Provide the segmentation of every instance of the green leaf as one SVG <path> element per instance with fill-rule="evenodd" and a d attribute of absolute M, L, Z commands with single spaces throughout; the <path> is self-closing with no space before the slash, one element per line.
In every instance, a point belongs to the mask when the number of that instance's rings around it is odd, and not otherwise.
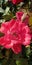
<path fill-rule="evenodd" d="M 0 6 L 0 13 L 4 13 L 4 11 Z"/>
<path fill-rule="evenodd" d="M 7 6 L 3 15 L 3 16 L 6 15 L 8 14 L 6 13 L 8 13 L 10 8 L 8 7 Z"/>
<path fill-rule="evenodd" d="M 13 54 L 13 58 L 16 60 L 20 59 L 21 57 L 22 59 L 22 54 L 20 53 L 18 54 Z"/>
<path fill-rule="evenodd" d="M 0 0 L 0 6 L 2 6 L 2 4 L 3 0 Z"/>
<path fill-rule="evenodd" d="M 19 65 L 28 65 L 27 59 L 22 58 L 18 60 L 16 60 L 16 64 Z"/>
<path fill-rule="evenodd" d="M 30 45 L 26 47 L 26 55 L 29 59 L 30 52 L 31 54 L 30 46 Z"/>
<path fill-rule="evenodd" d="M 9 15 L 7 14 L 2 17 L 6 20 L 5 21 L 11 20 L 14 16 L 12 12 L 10 12 Z"/>
<path fill-rule="evenodd" d="M 4 0 L 5 5 L 8 1 L 9 0 Z"/>
<path fill-rule="evenodd" d="M 23 6 L 24 2 L 19 2 L 21 3 L 17 5 L 17 8 L 18 10 Z"/>
<path fill-rule="evenodd" d="M 0 23 L 5 22 L 5 19 L 0 19 Z"/>
<path fill-rule="evenodd" d="M 2 53 L 0 51 L 0 59 L 4 58 L 3 57 Z"/>
<path fill-rule="evenodd" d="M 29 26 L 32 26 L 32 15 L 29 19 Z"/>

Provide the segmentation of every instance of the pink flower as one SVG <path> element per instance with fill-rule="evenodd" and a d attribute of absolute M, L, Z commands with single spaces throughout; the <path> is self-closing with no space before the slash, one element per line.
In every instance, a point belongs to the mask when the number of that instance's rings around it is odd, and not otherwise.
<path fill-rule="evenodd" d="M 24 1 L 25 0 L 12 0 L 12 2 L 13 4 L 17 4 Z"/>
<path fill-rule="evenodd" d="M 22 48 L 20 44 L 15 44 L 17 45 L 13 45 L 12 50 L 15 51 L 13 52 L 17 54 L 22 51 Z"/>
<path fill-rule="evenodd" d="M 31 37 L 32 39 L 32 35 L 31 33 Z"/>
<path fill-rule="evenodd" d="M 12 28 L 14 26 L 15 22 L 15 20 L 13 19 L 7 22 L 2 23 L 1 25 L 0 32 L 4 33 L 4 34 L 8 33 L 9 35 L 10 31 L 9 33 L 10 28 Z"/>
<path fill-rule="evenodd" d="M 31 31 L 31 40 L 32 38 L 32 29 Z"/>
<path fill-rule="evenodd" d="M 22 49 L 21 45 L 22 47 L 22 45 L 26 46 L 30 44 L 31 37 L 30 34 L 30 30 L 28 26 L 26 25 L 25 24 L 25 23 L 20 22 L 22 21 L 18 21 L 13 19 L 8 22 L 5 22 L 1 24 L 0 32 L 4 33 L 5 35 L 2 37 L 0 37 L 0 45 L 1 45 L 6 48 L 8 49 L 11 48 L 14 52 L 14 53 L 18 54 Z"/>
<path fill-rule="evenodd" d="M 16 15 L 17 20 L 19 20 L 25 23 L 26 24 L 28 24 L 29 17 L 27 13 L 21 12 L 17 12 Z"/>
<path fill-rule="evenodd" d="M 7 49 L 11 49 L 15 52 L 13 53 L 19 54 L 17 53 L 21 52 L 22 48 L 20 43 L 21 42 L 15 39 L 14 38 L 11 34 L 8 34 L 6 35 L 5 36 L 0 38 L 0 45 Z"/>

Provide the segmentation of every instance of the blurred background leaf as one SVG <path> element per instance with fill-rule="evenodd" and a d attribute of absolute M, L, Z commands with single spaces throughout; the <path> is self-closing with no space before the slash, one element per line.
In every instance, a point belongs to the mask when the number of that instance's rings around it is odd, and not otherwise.
<path fill-rule="evenodd" d="M 16 64 L 19 65 L 28 65 L 27 59 L 22 58 L 17 60 L 16 59 Z"/>
<path fill-rule="evenodd" d="M 29 21 L 29 26 L 32 26 L 32 16 L 30 16 Z"/>

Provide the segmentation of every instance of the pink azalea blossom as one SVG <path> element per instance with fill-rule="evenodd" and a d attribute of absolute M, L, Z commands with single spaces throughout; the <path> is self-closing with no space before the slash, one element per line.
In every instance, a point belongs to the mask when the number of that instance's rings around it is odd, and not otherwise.
<path fill-rule="evenodd" d="M 8 22 L 5 22 L 1 24 L 0 32 L 4 33 L 5 35 L 2 37 L 0 37 L 0 45 L 1 45 L 6 48 L 8 49 L 10 48 L 15 52 L 13 53 L 19 54 L 17 53 L 21 52 L 22 48 L 22 45 L 26 46 L 30 44 L 31 37 L 30 34 L 30 30 L 28 26 L 26 25 L 24 24 L 26 23 L 22 23 L 19 19 L 19 21 L 13 19 Z"/>
<path fill-rule="evenodd" d="M 32 29 L 31 31 L 31 40 L 32 38 Z"/>
<path fill-rule="evenodd" d="M 29 18 L 28 14 L 23 12 L 17 12 L 16 15 L 17 20 L 19 20 L 25 23 L 26 24 L 28 24 Z M 23 19 L 23 20 L 22 21 L 22 19 Z"/>
<path fill-rule="evenodd" d="M 13 4 L 17 4 L 24 1 L 25 0 L 11 0 Z"/>

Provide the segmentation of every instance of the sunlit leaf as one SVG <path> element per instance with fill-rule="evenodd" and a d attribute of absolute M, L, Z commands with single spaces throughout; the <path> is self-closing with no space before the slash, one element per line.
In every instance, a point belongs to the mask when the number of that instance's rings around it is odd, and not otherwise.
<path fill-rule="evenodd" d="M 27 47 L 26 45 L 26 55 L 28 58 L 31 52 L 30 47 L 30 46 L 29 44 Z"/>
<path fill-rule="evenodd" d="M 32 15 L 29 19 L 29 26 L 32 26 Z"/>
<path fill-rule="evenodd" d="M 0 6 L 0 13 L 4 13 L 4 11 Z"/>
<path fill-rule="evenodd" d="M 16 60 L 16 64 L 19 65 L 28 65 L 27 59 L 22 58 L 18 60 Z"/>
<path fill-rule="evenodd" d="M 0 23 L 5 22 L 5 19 L 0 19 Z"/>

